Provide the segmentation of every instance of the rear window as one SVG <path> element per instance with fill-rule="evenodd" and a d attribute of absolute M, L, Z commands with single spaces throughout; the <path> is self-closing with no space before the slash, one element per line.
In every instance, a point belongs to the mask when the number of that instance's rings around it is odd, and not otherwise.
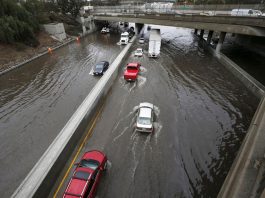
<path fill-rule="evenodd" d="M 138 117 L 137 123 L 138 122 L 140 124 L 144 125 L 148 125 L 152 124 L 151 119 L 146 117 Z"/>
<path fill-rule="evenodd" d="M 90 173 L 81 171 L 79 171 L 75 173 L 74 178 L 83 179 L 84 180 L 88 180 L 88 179 L 90 175 Z"/>
<path fill-rule="evenodd" d="M 137 70 L 137 67 L 129 66 L 127 66 L 127 70 Z"/>

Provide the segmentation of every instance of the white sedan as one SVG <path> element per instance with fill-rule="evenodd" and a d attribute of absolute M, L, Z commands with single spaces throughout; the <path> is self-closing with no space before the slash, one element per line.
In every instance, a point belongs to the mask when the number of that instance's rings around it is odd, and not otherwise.
<path fill-rule="evenodd" d="M 110 29 L 106 27 L 103 27 L 101 31 L 102 34 L 106 33 L 110 33 Z"/>
<path fill-rule="evenodd" d="M 141 48 L 137 48 L 134 55 L 139 57 L 143 56 L 143 49 Z"/>
<path fill-rule="evenodd" d="M 141 44 L 144 44 L 145 40 L 142 36 L 139 40 L 140 45 Z"/>
<path fill-rule="evenodd" d="M 154 105 L 150 103 L 146 102 L 142 103 L 140 103 L 138 111 L 137 119 L 136 124 L 136 131 L 142 132 L 146 132 L 150 133 L 153 132 L 154 126 L 153 128 L 154 114 Z"/>

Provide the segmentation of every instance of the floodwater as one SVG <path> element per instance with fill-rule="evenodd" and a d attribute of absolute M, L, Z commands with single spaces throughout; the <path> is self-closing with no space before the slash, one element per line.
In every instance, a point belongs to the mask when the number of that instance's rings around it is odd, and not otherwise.
<path fill-rule="evenodd" d="M 97 32 L 82 39 L 79 43 L 75 42 L 55 51 L 50 55 L 46 55 L 18 69 L 12 71 L 0 77 L 0 173 L 1 177 L 0 182 L 0 191 L 1 197 L 9 197 L 12 193 L 25 177 L 63 127 L 74 112 L 100 78 L 90 75 L 90 71 L 96 62 L 104 60 L 112 62 L 124 47 L 116 45 L 119 39 L 119 34 L 103 35 Z"/>
<path fill-rule="evenodd" d="M 229 33 L 226 37 L 224 44 L 222 48 L 222 52 L 228 57 L 236 63 L 244 70 L 248 73 L 258 81 L 265 86 L 265 48 L 264 46 L 265 42 L 265 38 L 261 37 L 256 38 L 256 37 L 247 36 L 240 38 L 242 37 L 232 37 Z"/>
<path fill-rule="evenodd" d="M 190 29 L 156 26 L 151 26 L 161 28 L 162 38 L 161 56 L 157 59 L 151 59 L 147 57 L 148 46 L 147 42 L 143 45 L 135 43 L 128 59 L 124 61 L 123 66 L 130 62 L 136 61 L 141 63 L 142 69 L 138 81 L 130 83 L 123 80 L 123 70 L 120 75 L 106 101 L 102 112 L 91 137 L 87 142 L 79 157 L 87 150 L 98 149 L 103 151 L 107 155 L 111 165 L 102 178 L 96 196 L 105 198 L 122 197 L 140 198 L 144 197 L 161 198 L 182 197 L 216 197 L 244 138 L 259 101 L 241 82 L 213 57 L 200 48 Z M 155 129 L 153 134 L 142 134 L 134 130 L 136 115 L 136 109 L 140 102 L 152 102 L 155 106 Z M 134 57 L 133 51 L 142 46 L 144 50 L 144 56 L 140 58 Z M 72 173 L 68 176 L 59 192 L 59 196 L 63 194 Z M 148 31 L 145 29 L 145 37 L 148 38 Z"/>

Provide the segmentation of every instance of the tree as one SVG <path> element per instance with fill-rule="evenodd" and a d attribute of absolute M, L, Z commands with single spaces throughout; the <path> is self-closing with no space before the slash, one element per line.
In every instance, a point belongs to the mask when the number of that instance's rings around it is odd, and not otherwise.
<path fill-rule="evenodd" d="M 80 0 L 58 0 L 58 4 L 63 14 L 71 13 L 72 16 L 75 17 L 79 14 L 79 11 L 83 4 L 84 3 Z"/>
<path fill-rule="evenodd" d="M 17 3 L 13 0 L 1 0 L 0 5 L 0 41 L 6 43 L 10 43 L 14 42 L 21 41 L 28 44 L 29 45 L 34 46 L 38 45 L 38 42 L 35 37 L 34 32 L 40 31 L 39 30 L 39 26 L 38 22 L 33 15 L 29 12 L 22 6 L 17 5 Z"/>

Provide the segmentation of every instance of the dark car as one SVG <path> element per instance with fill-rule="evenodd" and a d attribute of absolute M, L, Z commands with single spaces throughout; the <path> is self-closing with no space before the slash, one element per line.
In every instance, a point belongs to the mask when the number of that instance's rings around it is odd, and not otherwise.
<path fill-rule="evenodd" d="M 102 62 L 97 63 L 94 68 L 93 74 L 96 75 L 103 75 L 106 70 L 107 70 L 109 66 L 109 62 L 105 61 L 100 61 Z"/>

